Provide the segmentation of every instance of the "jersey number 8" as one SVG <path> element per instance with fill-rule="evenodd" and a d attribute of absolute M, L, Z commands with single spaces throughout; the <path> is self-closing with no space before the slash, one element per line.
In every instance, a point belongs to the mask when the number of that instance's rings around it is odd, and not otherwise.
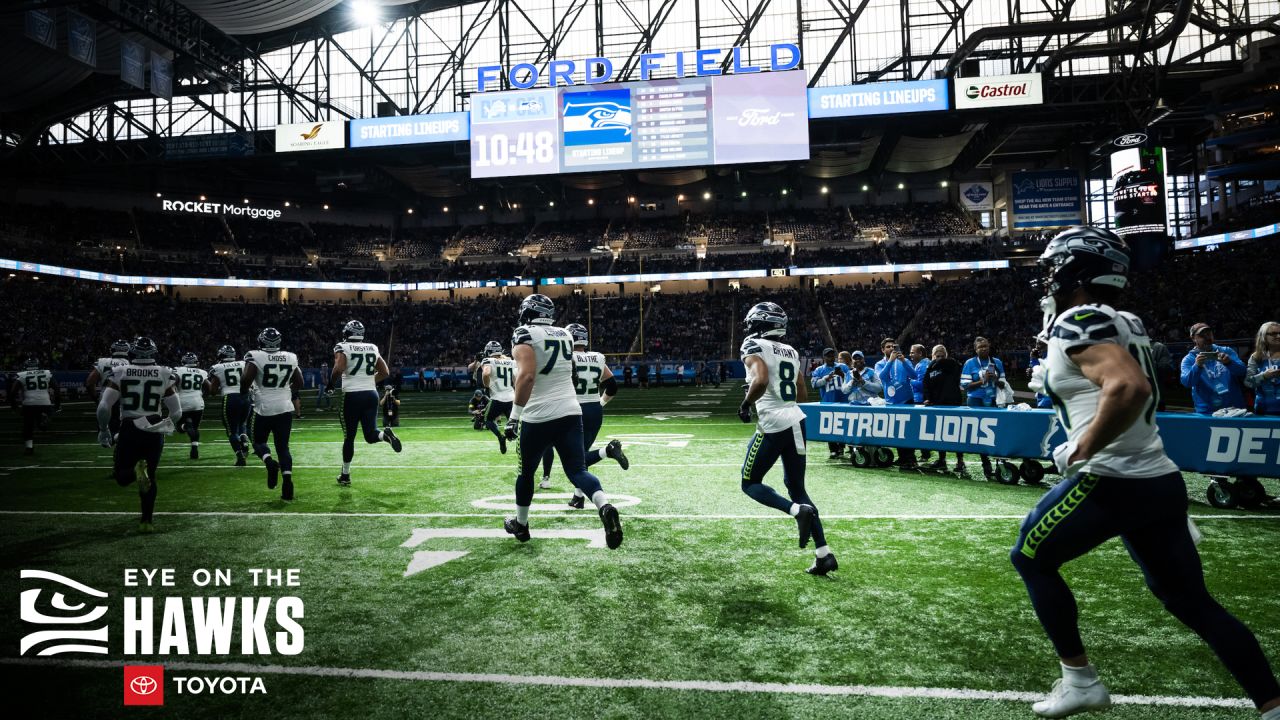
<path fill-rule="evenodd" d="M 796 368 L 794 364 L 786 361 L 781 361 L 778 366 L 779 382 L 779 393 L 782 400 L 790 402 L 795 400 L 797 395 L 796 381 Z"/>

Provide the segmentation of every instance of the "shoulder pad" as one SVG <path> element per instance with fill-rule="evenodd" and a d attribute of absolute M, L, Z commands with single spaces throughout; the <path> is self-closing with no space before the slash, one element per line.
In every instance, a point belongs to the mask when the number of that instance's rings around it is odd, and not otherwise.
<path fill-rule="evenodd" d="M 1104 342 L 1118 337 L 1119 329 L 1116 324 L 1117 317 L 1115 311 L 1109 307 L 1094 305 L 1085 305 L 1072 308 L 1060 315 L 1053 325 L 1051 337 L 1073 343 L 1091 343 Z"/>
<path fill-rule="evenodd" d="M 759 354 L 763 352 L 763 348 L 757 339 L 752 338 L 744 341 L 741 346 L 740 351 L 741 356 L 745 357 L 754 354 Z"/>
<path fill-rule="evenodd" d="M 253 357 L 253 351 L 247 351 L 243 357 L 242 360 L 247 363 L 254 362 Z"/>
<path fill-rule="evenodd" d="M 341 354 L 339 353 L 345 354 L 345 350 L 344 343 L 339 343 L 334 346 L 333 351 L 336 354 Z"/>
<path fill-rule="evenodd" d="M 532 344 L 532 335 L 529 327 L 521 326 L 515 329 L 512 336 L 512 345 L 527 344 Z"/>

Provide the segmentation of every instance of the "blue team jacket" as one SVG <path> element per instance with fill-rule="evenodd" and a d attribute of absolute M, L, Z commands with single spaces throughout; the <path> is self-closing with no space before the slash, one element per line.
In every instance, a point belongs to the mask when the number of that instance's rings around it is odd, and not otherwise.
<path fill-rule="evenodd" d="M 1195 411 L 1200 414 L 1210 415 L 1220 408 L 1245 408 L 1245 403 L 1240 385 L 1247 369 L 1233 349 L 1214 344 L 1213 351 L 1227 353 L 1230 361 L 1225 365 L 1215 359 L 1209 362 L 1203 367 L 1196 367 L 1197 350 L 1193 349 L 1184 356 L 1181 363 L 1180 382 L 1191 391 Z M 1225 392 L 1218 392 L 1218 385 L 1225 386 Z"/>
<path fill-rule="evenodd" d="M 841 362 L 828 367 L 825 363 L 818 366 L 811 375 L 812 386 L 819 390 L 821 402 L 828 403 L 846 403 L 849 397 L 840 389 L 843 382 L 850 377 L 850 368 Z M 842 369 L 844 373 L 843 378 L 837 376 L 828 383 L 819 382 L 833 374 L 837 368 Z"/>
<path fill-rule="evenodd" d="M 885 358 L 877 362 L 875 367 L 877 376 L 884 387 L 884 396 L 887 404 L 894 405 L 912 404 L 913 400 L 912 381 L 916 376 L 915 370 L 908 360 L 900 362 Z"/>

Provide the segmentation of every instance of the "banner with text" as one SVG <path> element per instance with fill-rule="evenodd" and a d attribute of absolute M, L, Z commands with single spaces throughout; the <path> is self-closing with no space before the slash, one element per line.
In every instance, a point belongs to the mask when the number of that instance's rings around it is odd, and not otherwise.
<path fill-rule="evenodd" d="M 993 184 L 989 182 L 964 182 L 959 185 L 959 194 L 961 202 L 965 209 L 971 211 L 988 211 L 993 210 L 994 195 L 993 190 Z"/>
<path fill-rule="evenodd" d="M 1084 218 L 1081 196 L 1080 174 L 1077 170 L 1058 169 L 1017 172 L 1012 175 L 1011 199 L 1013 219 L 1014 229 L 1053 227 L 1083 224 Z"/>
<path fill-rule="evenodd" d="M 336 120 L 280 125 L 275 128 L 275 148 L 277 152 L 285 152 L 339 149 L 345 147 L 345 129 L 343 120 Z"/>
<path fill-rule="evenodd" d="M 923 80 L 925 81 L 873 83 L 862 85 L 808 88 L 809 118 L 816 118 L 910 113 L 948 110 L 949 103 L 948 82 L 944 80 Z"/>
<path fill-rule="evenodd" d="M 145 78 L 146 48 L 139 43 L 123 38 L 120 45 L 120 76 L 122 81 L 139 89 L 146 90 Z"/>
<path fill-rule="evenodd" d="M 350 120 L 349 125 L 349 147 L 354 148 L 458 141 L 468 140 L 470 136 L 469 114 L 464 112 Z"/>
<path fill-rule="evenodd" d="M 68 54 L 74 59 L 92 67 L 96 67 L 97 61 L 97 25 L 95 21 L 74 12 L 68 12 Z"/>
<path fill-rule="evenodd" d="M 1041 104 L 1043 103 L 1043 88 L 1041 75 L 1037 73 L 970 78 L 955 78 L 955 109 L 972 109 Z"/>

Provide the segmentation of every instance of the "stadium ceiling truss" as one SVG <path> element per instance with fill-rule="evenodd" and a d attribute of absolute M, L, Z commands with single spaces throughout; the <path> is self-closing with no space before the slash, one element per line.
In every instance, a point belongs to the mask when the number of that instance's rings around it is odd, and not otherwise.
<path fill-rule="evenodd" d="M 1223 73 L 1240 66 L 1249 38 L 1280 33 L 1280 0 L 717 0 L 479 0 L 448 5 L 424 0 L 399 7 L 399 18 L 378 26 L 346 31 L 312 20 L 265 40 L 224 34 L 175 0 L 100 0 L 80 6 L 120 32 L 137 34 L 175 54 L 177 79 L 172 102 L 123 88 L 117 77 L 98 77 L 97 93 L 83 93 L 26 120 L 28 127 L 2 127 L 4 144 L 73 145 L 92 140 L 111 142 L 225 132 L 250 132 L 292 122 L 467 110 L 478 66 L 530 63 L 543 68 L 550 59 L 612 58 L 617 79 L 637 79 L 641 53 L 741 46 L 751 64 L 767 63 L 770 44 L 786 42 L 799 44 L 810 86 L 934 78 L 976 69 L 982 75 L 1043 71 L 1066 81 L 1047 86 L 1046 102 L 1068 104 L 1084 99 L 1156 97 L 1163 79 L 1178 73 Z M 91 152 L 104 155 L 144 152 L 140 150 L 97 148 Z"/>

